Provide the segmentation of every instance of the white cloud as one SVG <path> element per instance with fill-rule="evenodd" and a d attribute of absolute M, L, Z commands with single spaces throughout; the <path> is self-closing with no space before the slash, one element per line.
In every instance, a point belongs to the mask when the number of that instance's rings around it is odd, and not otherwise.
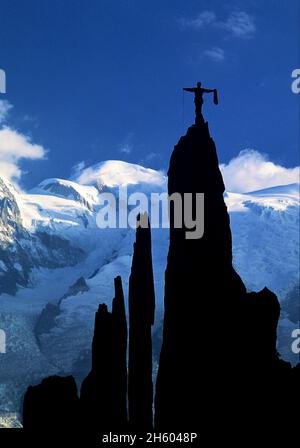
<path fill-rule="evenodd" d="M 6 100 L 0 100 L 0 124 L 4 122 L 6 119 L 7 115 L 9 111 L 13 106 Z"/>
<path fill-rule="evenodd" d="M 115 160 L 110 160 L 84 169 L 77 176 L 76 181 L 82 184 L 92 184 L 94 183 L 103 184 L 109 187 L 132 185 L 143 183 L 155 185 L 163 185 L 165 182 L 165 177 L 162 172 L 140 166 L 141 165 L 131 164 L 123 161 Z"/>
<path fill-rule="evenodd" d="M 227 191 L 234 192 L 248 192 L 281 185 L 285 185 L 299 182 L 300 171 L 300 167 L 288 168 L 276 164 L 268 160 L 266 156 L 254 150 L 247 149 L 240 152 L 238 156 L 234 158 L 227 164 L 221 164 L 220 167 L 224 180 Z"/>
<path fill-rule="evenodd" d="M 148 164 L 154 160 L 155 159 L 161 158 L 159 153 L 154 152 L 150 152 L 144 157 L 139 160 L 139 165 L 143 165 L 144 166 Z"/>
<path fill-rule="evenodd" d="M 189 18 L 182 18 L 180 21 L 181 26 L 184 28 L 191 28 L 198 29 L 215 22 L 216 20 L 216 16 L 214 12 L 210 11 L 203 11 L 195 18 L 187 19 Z"/>
<path fill-rule="evenodd" d="M 128 154 L 127 155 L 131 153 L 132 151 L 132 146 L 129 144 L 124 144 L 120 147 L 119 151 L 124 154 Z"/>
<path fill-rule="evenodd" d="M 220 168 L 222 173 L 227 191 L 243 193 L 281 185 L 285 185 L 299 182 L 300 171 L 300 167 L 288 168 L 274 163 L 268 160 L 266 156 L 254 150 L 248 149 L 241 152 L 227 164 L 220 164 Z M 166 178 L 164 173 L 138 165 L 116 160 L 111 160 L 88 167 L 82 162 L 77 165 L 76 176 L 74 176 L 75 181 L 85 185 L 98 183 L 111 187 L 130 185 L 135 185 L 139 183 L 162 186 L 166 183 Z"/>
<path fill-rule="evenodd" d="M 35 144 L 31 142 L 30 138 L 9 127 L 4 127 L 0 129 L 0 176 L 11 181 L 16 181 L 22 176 L 22 172 L 19 166 L 19 161 L 22 159 L 27 159 L 36 160 L 44 158 L 46 152 L 44 148 L 40 145 Z"/>
<path fill-rule="evenodd" d="M 256 28 L 253 17 L 244 11 L 236 11 L 231 14 L 225 22 L 218 22 L 217 25 L 223 28 L 229 32 L 233 35 L 237 37 L 250 37 L 254 35 Z"/>
<path fill-rule="evenodd" d="M 211 47 L 213 48 L 204 51 L 204 55 L 216 62 L 221 62 L 225 59 L 225 55 L 224 50 L 219 47 Z"/>
<path fill-rule="evenodd" d="M 156 158 L 159 157 L 159 153 L 153 152 L 148 153 L 145 157 L 146 162 L 147 161 L 151 161 Z"/>
<path fill-rule="evenodd" d="M 85 161 L 80 161 L 72 167 L 71 172 L 71 178 L 73 179 L 77 179 L 79 177 L 86 167 L 86 165 Z"/>
<path fill-rule="evenodd" d="M 183 18 L 179 21 L 183 29 L 189 28 L 197 30 L 210 26 L 222 29 L 233 36 L 238 37 L 249 37 L 253 36 L 256 30 L 255 21 L 253 16 L 244 11 L 235 11 L 230 14 L 226 20 L 219 20 L 216 15 L 213 11 L 204 11 L 194 18 Z"/>

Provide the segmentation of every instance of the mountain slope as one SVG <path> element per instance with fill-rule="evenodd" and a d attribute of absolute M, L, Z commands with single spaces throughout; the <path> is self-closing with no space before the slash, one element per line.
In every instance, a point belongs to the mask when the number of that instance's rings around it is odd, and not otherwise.
<path fill-rule="evenodd" d="M 16 191 L 11 185 L 0 182 L 0 296 L 1 303 L 0 328 L 6 330 L 8 342 L 7 354 L 0 356 L 0 412 L 17 412 L 23 391 L 29 382 L 36 382 L 51 373 L 73 373 L 79 381 L 89 369 L 91 341 L 95 311 L 101 301 L 110 305 L 113 295 L 113 277 L 121 274 L 126 294 L 128 283 L 134 237 L 133 229 L 98 229 L 96 220 L 100 205 L 100 192 L 111 192 L 118 200 L 119 194 L 118 186 L 126 186 L 129 194 L 133 192 L 143 192 L 148 196 L 153 192 L 166 192 L 165 178 L 161 173 L 134 165 L 126 164 L 126 175 L 115 170 L 125 168 L 119 161 L 108 161 L 91 169 L 88 181 L 91 185 L 83 186 L 76 182 L 59 179 L 48 179 L 28 193 Z M 225 199 L 230 215 L 233 238 L 233 252 L 235 268 L 241 275 L 248 289 L 258 290 L 266 286 L 277 293 L 283 303 L 287 294 L 299 280 L 299 186 L 293 184 L 245 194 L 226 192 Z M 169 242 L 168 229 L 152 229 L 153 258 L 157 307 L 157 327 L 161 323 L 164 289 L 164 273 Z M 279 347 L 286 357 L 294 359 L 289 349 L 291 329 L 298 325 L 289 320 L 288 312 L 284 308 L 279 331 Z M 37 325 L 42 314 L 42 325 Z"/>

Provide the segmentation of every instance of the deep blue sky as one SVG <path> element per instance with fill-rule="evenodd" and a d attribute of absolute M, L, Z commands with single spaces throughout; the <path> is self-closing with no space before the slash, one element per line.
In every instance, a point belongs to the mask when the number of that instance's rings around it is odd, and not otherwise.
<path fill-rule="evenodd" d="M 299 97 L 291 92 L 291 71 L 299 66 L 299 25 L 298 0 L 245 0 L 241 1 L 205 0 L 117 0 L 0 0 L 0 68 L 5 69 L 7 76 L 7 93 L 4 97 L 15 106 L 10 115 L 10 124 L 20 131 L 31 135 L 34 142 L 41 144 L 49 150 L 47 161 L 23 162 L 23 168 L 30 172 L 22 180 L 24 187 L 33 186 L 46 177 L 70 177 L 72 166 L 84 159 L 88 165 L 107 159 L 121 159 L 155 168 L 166 168 L 171 150 L 183 130 L 183 106 L 182 87 L 192 85 L 199 79 L 208 87 L 218 87 L 221 104 L 216 108 L 208 96 L 205 111 L 222 162 L 227 162 L 241 150 L 249 147 L 268 154 L 271 160 L 289 166 L 298 165 L 299 129 Z M 192 97 L 185 94 L 185 126 L 192 122 L 193 106 Z M 236 29 L 233 16 L 242 13 L 251 20 L 244 30 Z M 131 149 L 129 154 L 119 151 L 125 145 Z"/>

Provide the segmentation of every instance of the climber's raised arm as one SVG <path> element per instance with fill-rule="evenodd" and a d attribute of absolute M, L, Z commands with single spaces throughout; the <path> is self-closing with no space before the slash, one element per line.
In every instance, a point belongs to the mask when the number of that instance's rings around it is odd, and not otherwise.
<path fill-rule="evenodd" d="M 202 89 L 203 91 L 203 92 L 207 93 L 211 93 L 215 91 L 215 89 L 204 89 L 206 88 Z"/>
<path fill-rule="evenodd" d="M 193 94 L 196 90 L 196 88 L 183 88 L 183 90 L 189 92 L 193 92 Z"/>

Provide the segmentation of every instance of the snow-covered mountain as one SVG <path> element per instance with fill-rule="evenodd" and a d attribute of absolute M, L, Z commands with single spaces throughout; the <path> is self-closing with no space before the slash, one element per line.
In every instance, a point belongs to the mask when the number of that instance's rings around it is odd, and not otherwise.
<path fill-rule="evenodd" d="M 298 277 L 299 269 L 299 184 L 284 185 L 246 194 L 226 193 L 226 202 L 230 213 L 233 242 L 234 263 L 236 268 L 240 273 L 249 290 L 261 289 L 266 285 L 275 292 L 282 299 L 286 292 Z"/>
<path fill-rule="evenodd" d="M 89 185 L 61 179 L 47 179 L 30 192 L 24 193 L 6 182 L 0 180 L 0 328 L 7 332 L 7 353 L 0 355 L 0 412 L 17 412 L 22 394 L 28 384 L 39 381 L 44 376 L 55 373 L 72 373 L 80 380 L 89 368 L 91 342 L 95 310 L 101 301 L 110 305 L 113 295 L 113 279 L 117 274 L 122 276 L 125 292 L 127 291 L 134 237 L 134 230 L 125 228 L 101 229 L 97 226 L 97 216 L 101 201 L 100 193 L 107 192 L 113 193 L 118 200 L 119 186 L 127 186 L 128 192 L 160 193 L 166 191 L 166 179 L 162 173 L 142 167 L 118 161 L 109 161 L 93 167 L 86 179 L 79 179 Z M 249 289 L 258 290 L 266 286 L 275 291 L 283 302 L 288 292 L 294 290 L 299 281 L 299 184 L 292 184 L 245 194 L 226 192 L 226 201 L 230 214 L 233 237 L 234 264 Z M 155 343 L 159 343 L 159 329 L 163 312 L 164 272 L 168 247 L 168 229 L 152 229 L 153 256 L 157 306 L 157 326 L 154 339 Z M 284 312 L 280 326 L 279 350 L 293 361 L 289 347 L 291 330 L 299 324 L 290 320 L 288 312 Z"/>
<path fill-rule="evenodd" d="M 72 226 L 82 227 L 81 220 L 85 223 L 88 217 L 89 210 L 77 201 L 66 200 L 53 196 L 33 195 L 20 193 L 10 184 L 5 184 L 0 178 L 0 293 L 15 294 L 19 288 L 30 286 L 32 269 L 44 267 L 52 269 L 67 266 L 73 266 L 84 258 L 84 252 L 80 246 L 65 235 L 64 228 Z"/>

